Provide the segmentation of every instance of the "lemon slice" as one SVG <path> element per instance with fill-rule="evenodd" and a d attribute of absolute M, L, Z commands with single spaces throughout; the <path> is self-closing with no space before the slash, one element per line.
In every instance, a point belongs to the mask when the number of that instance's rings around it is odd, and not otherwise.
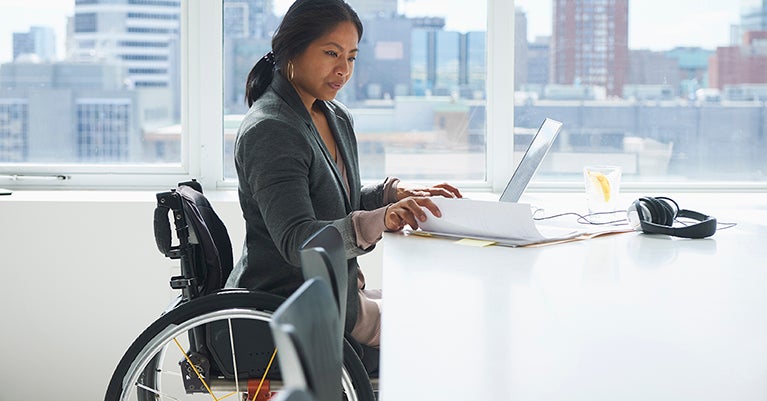
<path fill-rule="evenodd" d="M 600 187 L 604 198 L 605 202 L 609 202 L 611 193 L 610 188 L 610 182 L 604 174 L 597 172 L 592 172 L 588 172 L 588 173 L 593 182 Z"/>

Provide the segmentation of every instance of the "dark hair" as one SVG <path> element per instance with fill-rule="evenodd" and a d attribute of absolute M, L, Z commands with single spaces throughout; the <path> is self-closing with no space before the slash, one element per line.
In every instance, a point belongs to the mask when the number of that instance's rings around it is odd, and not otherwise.
<path fill-rule="evenodd" d="M 272 40 L 272 54 L 263 57 L 254 65 L 247 78 L 245 96 L 246 101 L 249 107 L 263 94 L 271 82 L 274 75 L 274 70 L 284 68 L 290 60 L 303 53 L 312 41 L 325 35 L 342 22 L 351 22 L 356 26 L 360 40 L 363 32 L 363 26 L 356 12 L 343 0 L 297 0 L 291 6 L 283 18 Z"/>

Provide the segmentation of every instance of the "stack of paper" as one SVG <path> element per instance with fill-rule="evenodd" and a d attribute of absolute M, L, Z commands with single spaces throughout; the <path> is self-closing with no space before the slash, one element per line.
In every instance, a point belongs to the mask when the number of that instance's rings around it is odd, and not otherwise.
<path fill-rule="evenodd" d="M 428 220 L 419 223 L 420 229 L 413 233 L 485 240 L 506 246 L 521 246 L 584 239 L 606 234 L 633 231 L 629 225 L 596 226 L 584 224 L 571 225 L 536 223 L 530 204 L 433 197 L 431 198 L 441 211 L 442 217 L 436 218 L 427 210 Z"/>

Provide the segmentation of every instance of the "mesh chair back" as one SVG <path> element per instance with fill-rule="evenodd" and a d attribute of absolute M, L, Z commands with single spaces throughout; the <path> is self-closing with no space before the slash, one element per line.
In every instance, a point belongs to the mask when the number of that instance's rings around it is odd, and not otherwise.
<path fill-rule="evenodd" d="M 330 286 L 321 278 L 311 278 L 300 287 L 274 312 L 270 324 L 279 356 L 279 362 L 284 383 L 288 387 L 308 390 L 319 401 L 337 401 L 342 399 L 341 372 L 343 362 L 342 333 L 339 329 L 339 318 Z"/>

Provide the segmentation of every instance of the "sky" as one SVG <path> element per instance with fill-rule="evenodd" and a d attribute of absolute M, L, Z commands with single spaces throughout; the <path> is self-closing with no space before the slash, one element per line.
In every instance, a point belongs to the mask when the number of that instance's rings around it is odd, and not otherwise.
<path fill-rule="evenodd" d="M 738 0 L 634 0 L 629 2 L 629 48 L 636 49 L 667 50 L 676 46 L 697 46 L 713 49 L 717 46 L 729 45 L 730 39 L 730 26 L 739 22 L 740 9 Z M 528 23 L 528 39 L 532 40 L 536 35 L 551 35 L 552 1 L 530 0 L 517 0 L 515 4 L 526 12 Z"/>
<path fill-rule="evenodd" d="M 739 22 L 739 0 L 631 0 L 629 12 L 629 46 L 633 49 L 667 50 L 676 46 L 698 46 L 710 49 L 728 44 L 730 40 L 730 26 Z M 10 61 L 12 53 L 12 32 L 27 32 L 32 25 L 50 26 L 55 29 L 59 46 L 58 56 L 62 58 L 67 16 L 73 14 L 74 0 L 0 0 L 0 62 Z M 446 18 L 447 29 L 465 32 L 485 29 L 486 11 L 483 2 L 472 0 L 399 0 L 400 10 L 409 16 L 438 16 Z M 526 12 L 528 23 L 528 39 L 533 40 L 537 35 L 551 35 L 551 0 L 516 0 L 515 4 Z M 293 0 L 275 0 L 276 11 L 283 13 Z M 467 8 L 477 12 L 467 12 Z"/>

